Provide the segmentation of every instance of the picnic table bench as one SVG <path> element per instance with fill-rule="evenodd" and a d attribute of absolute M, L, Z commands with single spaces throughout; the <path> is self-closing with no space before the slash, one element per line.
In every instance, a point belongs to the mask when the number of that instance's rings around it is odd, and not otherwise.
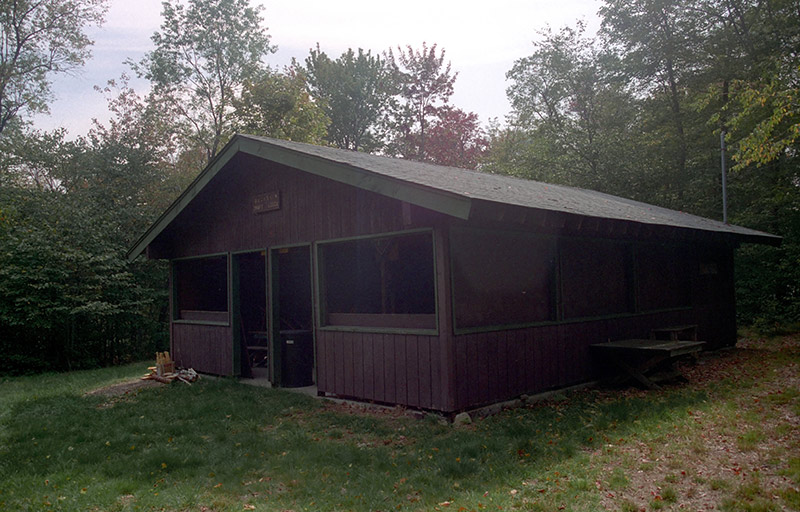
<path fill-rule="evenodd" d="M 679 325 L 677 326 L 673 326 L 651 329 L 650 335 L 651 339 L 663 339 L 664 335 L 668 339 L 673 341 L 684 340 L 698 341 L 697 332 L 697 325 Z"/>
<path fill-rule="evenodd" d="M 706 342 L 693 340 L 626 339 L 590 345 L 591 349 L 604 360 L 612 364 L 623 372 L 621 377 L 634 379 L 649 389 L 660 389 L 659 385 L 647 374 L 657 367 L 665 365 L 671 366 L 677 358 L 700 352 Z"/>

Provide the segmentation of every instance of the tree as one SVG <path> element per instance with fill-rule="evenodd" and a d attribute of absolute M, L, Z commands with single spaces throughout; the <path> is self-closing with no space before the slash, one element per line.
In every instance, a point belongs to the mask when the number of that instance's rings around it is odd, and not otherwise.
<path fill-rule="evenodd" d="M 498 169 L 496 159 L 492 168 L 497 172 L 507 172 L 532 178 L 619 193 L 621 183 L 625 183 L 624 191 L 630 196 L 637 196 L 636 183 L 620 177 L 624 172 L 625 153 L 630 148 L 628 131 L 636 115 L 632 107 L 636 100 L 605 66 L 611 57 L 601 54 L 595 41 L 583 35 L 584 27 L 579 23 L 576 28 L 566 27 L 555 33 L 548 29 L 542 32 L 542 39 L 534 44 L 534 51 L 530 56 L 517 60 L 506 76 L 512 82 L 507 92 L 513 109 L 512 120 L 515 129 L 527 132 L 529 137 L 512 137 L 519 153 L 515 158 L 517 166 L 522 165 L 524 169 Z"/>
<path fill-rule="evenodd" d="M 155 265 L 128 266 L 124 258 L 125 249 L 131 238 L 128 211 L 106 207 L 95 199 L 100 195 L 94 189 L 103 184 L 104 180 L 98 180 L 82 188 L 69 191 L 60 184 L 56 187 L 18 186 L 0 185 L 0 293 L 4 298 L 0 303 L 0 349 L 5 356 L 0 363 L 0 373 L 77 368 L 106 364 L 141 356 L 155 348 L 156 332 L 164 327 L 157 325 L 156 304 L 165 302 L 161 288 L 166 280 L 164 270 Z M 56 167 L 42 170 L 52 176 L 87 172 L 85 167 L 93 162 L 103 166 L 90 174 L 99 175 L 108 163 L 102 158 L 90 159 L 83 141 L 70 142 L 35 132 L 27 136 L 43 139 L 25 145 L 46 148 L 50 155 L 35 154 L 34 162 L 27 162 L 25 151 L 15 156 L 11 172 L 27 173 L 29 167 L 43 168 L 49 162 Z M 158 280 L 158 287 L 152 286 L 152 279 Z"/>
<path fill-rule="evenodd" d="M 124 255 L 130 245 L 186 185 L 186 175 L 177 173 L 180 163 L 157 107 L 135 94 L 122 80 L 120 88 L 114 82 L 106 89 L 112 118 L 105 126 L 97 123 L 86 137 L 68 141 L 63 130 L 52 133 L 30 132 L 0 139 L 5 158 L 1 161 L 8 179 L 0 182 L 0 295 L 0 350 L 5 356 L 0 363 L 0 373 L 95 366 L 142 357 L 163 346 L 167 305 L 165 290 L 167 274 L 164 262 L 140 261 L 129 264 Z"/>
<path fill-rule="evenodd" d="M 696 66 L 701 60 L 698 42 L 703 35 L 700 30 L 704 22 L 691 4 L 693 0 L 607 0 L 599 12 L 602 18 L 602 33 L 607 43 L 616 50 L 623 65 L 623 75 L 644 93 L 652 95 L 653 100 L 662 96 L 668 103 L 672 122 L 671 138 L 674 146 L 671 152 L 674 158 L 676 179 L 684 183 L 688 181 L 687 164 L 689 153 L 684 101 L 684 78 L 697 70 Z"/>
<path fill-rule="evenodd" d="M 476 169 L 488 147 L 488 140 L 480 126 L 477 114 L 473 113 L 467 113 L 462 110 L 448 106 L 439 109 L 438 116 L 430 127 L 427 143 L 425 147 L 425 160 L 436 164 L 471 169 Z"/>
<path fill-rule="evenodd" d="M 289 68 L 283 74 L 268 70 L 258 77 L 245 82 L 241 95 L 234 103 L 237 125 L 240 130 L 250 134 L 321 145 L 325 140 L 329 120 L 323 109 L 307 92 L 306 79 L 303 72 L 294 68 Z"/>
<path fill-rule="evenodd" d="M 400 103 L 393 115 L 390 124 L 393 133 L 389 148 L 390 153 L 397 154 L 409 159 L 424 160 L 428 126 L 437 115 L 440 107 L 447 104 L 454 91 L 454 84 L 458 73 L 451 73 L 451 63 L 444 64 L 445 50 L 437 54 L 437 44 L 428 47 L 424 42 L 421 50 L 415 50 L 409 45 L 404 49 L 399 46 L 397 58 L 390 48 L 386 56 L 393 71 L 399 88 Z"/>
<path fill-rule="evenodd" d="M 330 59 L 317 45 L 306 59 L 304 70 L 307 76 L 309 90 L 315 99 L 319 102 L 330 121 L 328 128 L 327 140 L 334 146 L 344 149 L 370 151 L 377 149 L 382 144 L 377 132 L 379 123 L 394 92 L 394 85 L 391 74 L 386 62 L 381 58 L 359 48 L 357 54 L 350 48 L 335 60 Z"/>
<path fill-rule="evenodd" d="M 85 27 L 102 24 L 105 15 L 107 0 L 11 0 L 0 3 L 0 135 L 11 121 L 24 114 L 34 114 L 48 111 L 47 103 L 52 98 L 51 82 L 53 74 L 63 74 L 79 68 L 90 55 L 89 47 L 93 44 L 84 32 Z"/>
<path fill-rule="evenodd" d="M 155 93 L 164 98 L 182 125 L 182 132 L 188 146 L 198 146 L 204 148 L 208 162 L 213 158 L 232 134 L 233 124 L 233 102 L 246 82 L 259 76 L 264 70 L 262 59 L 276 50 L 270 43 L 270 37 L 262 27 L 261 7 L 251 7 L 248 0 L 191 0 L 185 5 L 178 0 L 166 0 L 163 4 L 161 31 L 151 36 L 156 48 L 138 64 L 133 64 L 134 69 L 153 83 Z"/>
<path fill-rule="evenodd" d="M 579 29 L 566 29 L 554 34 L 546 33 L 531 56 L 517 61 L 508 76 L 513 81 L 508 94 L 515 111 L 509 128 L 491 130 L 491 152 L 483 167 L 488 170 L 592 188 L 706 216 L 721 218 L 719 134 L 724 129 L 737 166 L 728 175 L 730 221 L 785 236 L 782 247 L 744 247 L 737 255 L 738 314 L 743 323 L 757 322 L 761 327 L 800 320 L 797 262 L 800 246 L 795 241 L 800 230 L 800 168 L 797 157 L 800 138 L 797 45 L 800 35 L 797 0 L 603 0 L 601 46 L 579 37 Z"/>
<path fill-rule="evenodd" d="M 800 35 L 800 13 L 797 2 L 788 1 L 758 2 L 743 0 L 726 0 L 736 8 L 729 8 L 718 30 L 734 41 L 730 67 L 738 72 L 730 76 L 730 102 L 723 106 L 720 121 L 727 120 L 737 168 L 742 169 L 751 165 L 762 166 L 782 158 L 788 154 L 796 154 L 800 143 L 800 57 L 796 51 Z"/>

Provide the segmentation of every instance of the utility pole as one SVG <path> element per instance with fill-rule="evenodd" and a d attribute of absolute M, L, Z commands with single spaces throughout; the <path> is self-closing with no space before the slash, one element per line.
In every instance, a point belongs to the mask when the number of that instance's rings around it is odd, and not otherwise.
<path fill-rule="evenodd" d="M 729 94 L 729 84 L 727 80 L 724 80 L 722 86 L 722 104 L 723 102 L 722 113 L 720 123 L 720 140 L 721 162 L 721 174 L 723 221 L 726 225 L 728 222 L 727 209 L 727 187 L 726 152 L 726 123 L 725 108 L 727 105 Z"/>
<path fill-rule="evenodd" d="M 726 155 L 726 142 L 725 137 L 726 133 L 723 127 L 720 133 L 721 168 L 722 198 L 723 221 L 726 225 L 728 223 L 727 212 L 727 188 Z"/>

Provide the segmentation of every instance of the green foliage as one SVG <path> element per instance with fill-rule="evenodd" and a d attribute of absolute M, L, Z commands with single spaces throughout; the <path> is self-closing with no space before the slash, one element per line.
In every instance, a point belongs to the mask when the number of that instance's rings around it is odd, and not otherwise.
<path fill-rule="evenodd" d="M 507 93 L 514 109 L 516 136 L 495 134 L 517 145 L 513 162 L 495 161 L 489 170 L 545 181 L 589 188 L 614 193 L 625 183 L 637 195 L 643 195 L 630 179 L 635 172 L 627 164 L 634 149 L 629 142 L 628 131 L 635 118 L 635 112 L 630 106 L 634 100 L 615 77 L 602 67 L 603 61 L 594 41 L 583 36 L 583 26 L 579 24 L 576 29 L 564 28 L 556 34 L 546 30 L 531 56 L 518 60 L 507 75 L 512 82 Z M 636 178 L 643 185 L 644 174 Z"/>
<path fill-rule="evenodd" d="M 163 300 L 163 293 L 142 286 L 123 259 L 123 248 L 108 238 L 119 227 L 107 216 L 101 217 L 92 211 L 93 205 L 59 191 L 1 187 L 0 202 L 9 213 L 5 218 L 3 236 L 0 240 L 0 293 L 5 298 L 0 304 L 0 344 L 5 355 L 0 365 L 0 373 L 15 373 L 47 369 L 51 370 L 107 364 L 134 357 L 141 357 L 154 349 L 152 333 L 159 328 L 149 310 L 157 299 Z"/>
<path fill-rule="evenodd" d="M 234 103 L 239 130 L 245 133 L 321 145 L 325 139 L 329 120 L 321 106 L 313 100 L 306 90 L 305 76 L 300 70 L 289 69 L 284 73 L 278 73 L 267 70 L 259 76 L 245 82 L 241 95 Z"/>
<path fill-rule="evenodd" d="M 97 125 L 86 140 L 64 141 L 64 131 L 47 134 L 35 132 L 2 138 L 4 157 L 0 162 L 4 178 L 0 186 L 0 291 L 5 299 L 0 305 L 0 347 L 6 356 L 0 364 L 0 373 L 20 373 L 107 364 L 143 357 L 165 345 L 166 266 L 151 261 L 129 265 L 124 258 L 128 247 L 170 201 L 170 184 L 179 183 L 175 190 L 182 190 L 181 180 L 172 174 L 173 168 L 163 160 L 168 155 L 164 140 L 142 129 L 149 124 L 146 112 L 128 88 L 110 102 L 116 115 L 107 127 Z"/>
<path fill-rule="evenodd" d="M 52 75 L 66 73 L 80 67 L 90 55 L 89 48 L 92 42 L 83 31 L 86 27 L 103 23 L 107 0 L 16 0 L 0 2 L 0 134 L 18 116 L 48 111 L 47 103 L 51 96 L 51 85 Z"/>
<path fill-rule="evenodd" d="M 344 149 L 370 151 L 377 149 L 381 146 L 378 125 L 394 92 L 394 82 L 389 68 L 385 60 L 359 48 L 357 55 L 351 48 L 333 60 L 317 46 L 306 59 L 304 71 L 308 78 L 308 87 L 312 95 L 320 104 L 330 121 L 326 138 L 331 145 Z"/>
<path fill-rule="evenodd" d="M 399 47 L 397 57 L 390 47 L 386 55 L 399 91 L 397 104 L 389 114 L 387 120 L 391 134 L 388 141 L 387 150 L 390 154 L 416 160 L 426 160 L 426 139 L 429 126 L 438 115 L 441 107 L 447 104 L 454 91 L 454 84 L 458 74 L 451 71 L 451 62 L 445 63 L 445 49 L 437 53 L 437 44 L 428 47 L 424 42 L 420 50 L 413 49 L 410 45 L 405 48 Z"/>
<path fill-rule="evenodd" d="M 491 151 L 483 166 L 488 171 L 589 188 L 718 219 L 722 212 L 719 145 L 720 131 L 724 130 L 736 164 L 728 176 L 728 218 L 734 223 L 784 236 L 781 248 L 743 247 L 737 255 L 737 294 L 739 320 L 769 329 L 800 321 L 800 294 L 798 290 L 800 259 L 800 175 L 797 156 L 798 128 L 798 62 L 795 50 L 800 32 L 796 1 L 648 0 L 606 0 L 600 11 L 602 26 L 599 39 L 585 38 L 581 24 L 555 32 L 545 30 L 530 56 L 518 60 L 508 74 L 511 84 L 508 93 L 513 109 L 509 127 L 491 129 Z"/>
<path fill-rule="evenodd" d="M 247 81 L 255 78 L 263 72 L 262 59 L 276 50 L 270 43 L 270 37 L 262 27 L 261 7 L 252 7 L 248 0 L 189 0 L 186 5 L 178 0 L 168 0 L 163 3 L 161 30 L 152 36 L 155 47 L 134 69 L 153 83 L 156 94 L 162 98 L 179 123 L 188 148 L 197 147 L 205 148 L 207 162 L 212 159 L 232 134 L 233 122 L 233 104 L 236 93 Z"/>

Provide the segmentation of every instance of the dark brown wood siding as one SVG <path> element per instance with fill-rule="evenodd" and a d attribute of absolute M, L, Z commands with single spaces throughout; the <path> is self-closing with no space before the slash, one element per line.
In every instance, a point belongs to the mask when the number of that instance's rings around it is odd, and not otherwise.
<path fill-rule="evenodd" d="M 613 339 L 648 337 L 651 328 L 697 323 L 699 336 L 713 347 L 735 343 L 732 248 L 724 245 L 703 248 L 686 259 L 688 267 L 706 270 L 692 279 L 692 304 L 668 311 L 642 313 L 631 299 L 630 310 L 612 309 L 619 317 L 564 321 L 563 305 L 553 324 L 454 335 L 448 226 L 451 222 L 439 214 L 370 192 L 245 155 L 238 155 L 226 171 L 220 173 L 149 247 L 150 257 L 173 258 L 265 248 L 428 227 L 435 228 L 437 286 L 438 334 L 407 334 L 315 329 L 318 391 L 370 401 L 444 411 L 461 410 L 592 380 L 602 371 L 591 358 L 589 345 Z M 563 215 L 533 215 L 511 207 L 477 206 L 470 222 L 452 221 L 453 226 L 480 224 L 488 230 L 515 223 L 518 229 L 561 237 L 613 238 L 622 243 L 679 243 L 693 248 L 697 234 L 686 238 L 661 229 L 595 220 L 579 221 Z M 209 373 L 227 375 L 233 373 L 232 327 L 174 323 L 171 328 L 172 352 L 179 364 Z M 278 193 L 281 208 L 256 214 L 254 204 L 259 197 Z M 594 271 L 585 286 L 603 287 L 603 274 Z M 650 292 L 646 303 L 655 303 L 659 290 L 654 287 Z M 581 251 L 581 245 L 565 244 L 565 250 Z M 590 316 L 593 312 L 581 310 L 580 315 Z"/>
<path fill-rule="evenodd" d="M 525 328 L 512 330 L 467 334 L 455 336 L 455 410 L 466 409 L 515 398 L 523 394 L 532 394 L 594 380 L 602 370 L 591 357 L 589 345 L 615 339 L 648 337 L 651 327 L 692 323 L 695 317 L 690 309 L 653 314 Z"/>
<path fill-rule="evenodd" d="M 449 410 L 443 399 L 443 394 L 436 381 L 441 366 L 438 336 L 401 334 L 347 332 L 319 330 L 316 338 L 318 363 L 317 388 L 321 392 L 380 403 L 398 404 L 422 409 Z"/>
<path fill-rule="evenodd" d="M 228 171 L 219 174 L 151 245 L 149 257 L 172 258 L 257 249 L 434 226 L 442 220 L 441 215 L 370 192 L 246 155 L 238 155 Z M 422 336 L 318 331 L 316 336 L 317 350 L 317 379 L 320 391 L 367 400 L 445 410 L 445 393 L 440 382 L 443 371 L 439 363 L 443 353 L 437 336 Z M 173 355 L 181 366 L 190 366 L 199 371 L 229 376 L 233 373 L 232 334 L 231 328 L 197 324 L 172 324 L 171 339 Z M 280 195 L 280 209 L 255 214 L 253 204 L 256 197 L 276 192 Z M 440 275 L 439 285 L 447 281 L 447 276 Z"/>
<path fill-rule="evenodd" d="M 179 366 L 192 368 L 200 372 L 218 375 L 232 375 L 233 370 L 232 337 L 232 331 L 229 326 L 177 323 L 171 323 L 171 355 Z"/>
<path fill-rule="evenodd" d="M 734 253 L 732 247 L 704 247 L 698 251 L 698 270 L 692 288 L 693 307 L 695 314 L 693 323 L 698 324 L 698 338 L 708 342 L 707 349 L 714 349 L 736 345 L 737 336 L 735 298 Z"/>
<path fill-rule="evenodd" d="M 262 249 L 268 247 L 411 229 L 417 227 L 430 227 L 431 221 L 442 216 L 431 215 L 414 206 L 406 206 L 407 214 L 403 215 L 403 202 L 246 155 L 238 155 L 228 171 L 219 173 L 158 237 L 151 245 L 151 257 L 173 258 L 222 252 Z M 277 192 L 280 197 L 280 209 L 254 214 L 254 202 L 260 196 Z"/>

